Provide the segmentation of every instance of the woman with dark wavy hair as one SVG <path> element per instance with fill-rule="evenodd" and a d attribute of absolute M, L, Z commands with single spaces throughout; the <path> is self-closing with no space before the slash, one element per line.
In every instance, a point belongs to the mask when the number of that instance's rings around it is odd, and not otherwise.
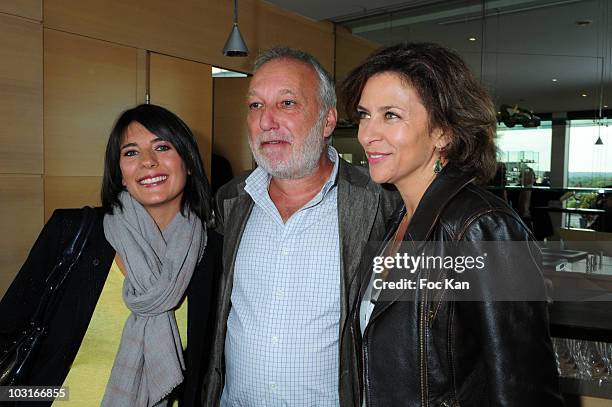
<path fill-rule="evenodd" d="M 214 304 L 215 270 L 220 249 L 220 237 L 208 228 L 212 219 L 210 190 L 195 139 L 186 124 L 172 112 L 156 105 L 140 105 L 122 113 L 112 129 L 106 149 L 102 194 L 103 207 L 96 209 L 92 228 L 82 252 L 58 292 L 59 301 L 47 322 L 48 330 L 33 360 L 33 367 L 19 385 L 66 386 L 70 390 L 69 403 L 80 406 L 149 406 L 168 405 L 177 398 L 185 406 L 199 404 L 201 376 L 206 367 L 210 337 L 208 329 Z M 49 273 L 73 235 L 86 209 L 57 209 L 42 231 L 23 266 L 0 304 L 0 339 L 6 343 L 27 324 L 39 303 Z"/>
<path fill-rule="evenodd" d="M 392 266 L 374 262 L 372 274 L 363 279 L 358 303 L 353 314 L 353 337 L 361 374 L 355 381 L 364 406 L 474 406 L 557 406 L 562 404 L 558 389 L 556 366 L 549 333 L 544 284 L 532 235 L 515 212 L 502 201 L 479 186 L 492 177 L 496 167 L 496 150 L 494 142 L 496 119 L 492 101 L 457 54 L 434 43 L 412 43 L 383 48 L 373 54 L 350 74 L 343 84 L 346 111 L 359 123 L 358 138 L 366 153 L 371 177 L 376 182 L 394 184 L 403 198 L 404 208 L 397 216 L 378 252 L 380 257 L 395 258 L 405 248 L 425 248 L 423 252 L 440 257 L 467 243 L 478 252 L 489 251 L 487 259 L 500 261 L 474 277 L 472 291 L 457 297 L 446 284 L 449 275 L 462 272 L 459 268 L 429 269 L 422 264 L 410 271 L 414 285 L 401 286 Z M 522 254 L 514 257 L 499 245 L 487 246 L 487 242 L 517 241 Z M 523 282 L 530 285 L 530 296 L 517 289 Z M 441 285 L 421 285 L 421 281 Z"/>

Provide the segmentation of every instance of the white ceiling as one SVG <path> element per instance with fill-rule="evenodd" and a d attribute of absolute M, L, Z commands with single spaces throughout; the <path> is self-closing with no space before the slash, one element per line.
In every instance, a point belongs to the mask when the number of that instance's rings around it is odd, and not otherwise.
<path fill-rule="evenodd" d="M 481 18 L 483 11 L 481 1 L 430 1 L 416 0 L 400 2 L 392 0 L 309 0 L 268 0 L 277 5 L 316 20 L 329 20 L 350 27 L 355 34 L 384 45 L 405 41 L 424 41 L 437 42 L 456 50 L 464 57 L 475 73 L 489 89 L 497 103 L 515 104 L 539 112 L 557 112 L 599 109 L 602 79 L 602 60 L 604 71 L 603 104 L 612 106 L 612 0 L 489 0 L 485 2 L 485 21 Z M 592 24 L 585 26 L 575 25 L 578 20 L 591 20 Z M 473 35 L 478 41 L 467 41 Z"/>

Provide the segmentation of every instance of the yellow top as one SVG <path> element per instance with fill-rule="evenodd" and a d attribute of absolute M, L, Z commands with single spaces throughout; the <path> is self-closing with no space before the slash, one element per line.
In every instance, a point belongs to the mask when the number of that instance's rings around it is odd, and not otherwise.
<path fill-rule="evenodd" d="M 69 396 L 68 401 L 57 401 L 52 404 L 56 406 L 66 406 L 70 404 L 80 407 L 99 406 L 105 390 L 119 345 L 124 324 L 130 313 L 122 298 L 122 289 L 124 277 L 114 260 L 109 274 L 97 303 L 81 345 L 63 385 L 68 388 Z M 187 344 L 187 301 L 185 300 L 179 306 L 175 313 L 183 349 Z"/>

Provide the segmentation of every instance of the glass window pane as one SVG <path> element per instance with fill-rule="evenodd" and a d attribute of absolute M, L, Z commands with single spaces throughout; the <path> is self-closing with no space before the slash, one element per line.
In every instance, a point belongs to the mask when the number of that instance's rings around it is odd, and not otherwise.
<path fill-rule="evenodd" d="M 521 185 L 521 174 L 524 174 L 527 167 L 532 169 L 535 174 L 535 185 L 549 185 L 550 171 L 552 130 L 550 121 L 543 121 L 539 127 L 535 128 L 526 128 L 520 127 L 508 128 L 502 124 L 498 125 L 496 142 L 498 149 L 498 161 L 503 162 L 506 166 L 506 185 Z"/>
<path fill-rule="evenodd" d="M 573 187 L 602 187 L 612 185 L 612 126 L 598 125 L 591 120 L 572 120 L 570 123 L 570 140 L 568 166 L 568 186 Z M 600 137 L 603 144 L 596 144 L 597 139 Z"/>

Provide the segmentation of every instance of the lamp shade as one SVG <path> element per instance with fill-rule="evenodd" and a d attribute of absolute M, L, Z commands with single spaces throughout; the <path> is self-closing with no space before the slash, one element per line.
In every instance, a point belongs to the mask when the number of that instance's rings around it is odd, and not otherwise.
<path fill-rule="evenodd" d="M 232 30 L 227 40 L 223 49 L 223 55 L 230 57 L 244 57 L 248 56 L 248 49 L 240 32 L 237 23 L 234 23 Z"/>

